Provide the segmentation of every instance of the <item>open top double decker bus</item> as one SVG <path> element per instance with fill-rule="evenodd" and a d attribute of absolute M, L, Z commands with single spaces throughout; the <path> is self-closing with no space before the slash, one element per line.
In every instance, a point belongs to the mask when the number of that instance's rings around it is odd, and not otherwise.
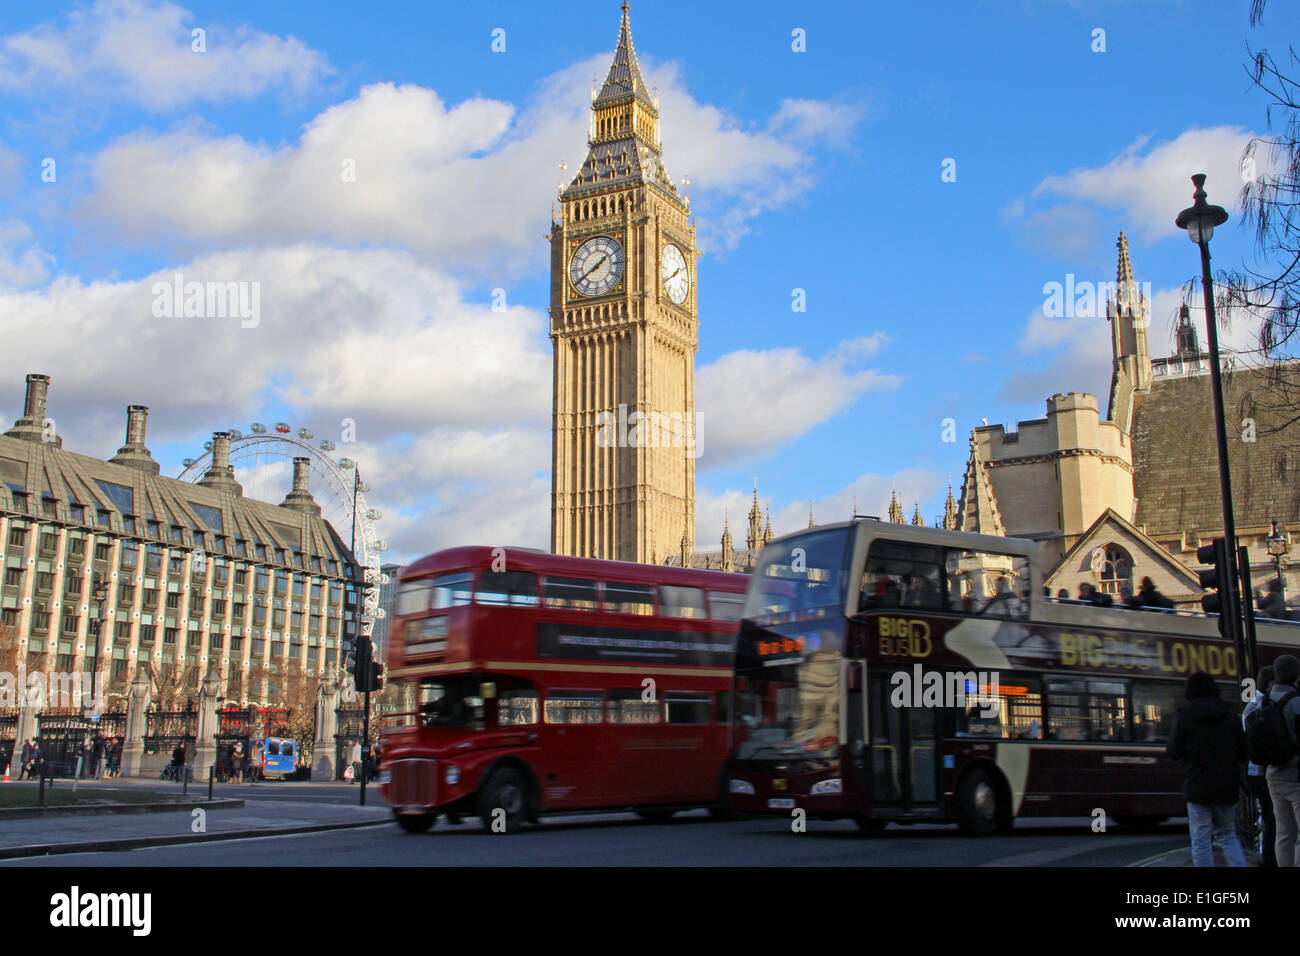
<path fill-rule="evenodd" d="M 388 655 L 388 676 L 399 703 L 385 718 L 381 790 L 404 830 L 425 832 L 441 813 L 452 823 L 477 814 L 490 829 L 509 832 L 546 811 L 631 809 L 654 821 L 689 807 L 724 808 L 726 744 L 733 644 L 748 579 L 745 575 L 557 556 L 523 549 L 464 547 L 433 554 L 405 568 L 400 579 Z"/>
<path fill-rule="evenodd" d="M 852 819 L 871 833 L 890 822 L 955 822 L 973 836 L 1008 830 L 1016 816 L 1090 816 L 1098 807 L 1123 824 L 1142 829 L 1186 812 L 1180 763 L 1164 755 L 1190 672 L 1208 671 L 1228 700 L 1241 699 L 1235 648 L 1217 634 L 1217 618 L 1195 613 L 1096 607 L 1044 599 L 1033 541 L 860 520 L 786 536 L 767 544 L 752 575 L 737 643 L 728 786 L 732 808 L 744 812 Z M 1300 630 L 1285 624 L 1261 624 L 1257 633 L 1262 664 L 1300 647 Z"/>

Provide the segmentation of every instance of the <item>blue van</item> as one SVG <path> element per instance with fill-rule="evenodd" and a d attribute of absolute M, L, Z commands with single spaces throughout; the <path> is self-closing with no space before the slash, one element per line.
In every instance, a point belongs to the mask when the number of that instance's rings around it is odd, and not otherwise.
<path fill-rule="evenodd" d="M 293 774 L 296 769 L 297 749 L 295 740 L 285 738 L 268 737 L 251 740 L 251 765 L 262 779 L 283 779 Z"/>

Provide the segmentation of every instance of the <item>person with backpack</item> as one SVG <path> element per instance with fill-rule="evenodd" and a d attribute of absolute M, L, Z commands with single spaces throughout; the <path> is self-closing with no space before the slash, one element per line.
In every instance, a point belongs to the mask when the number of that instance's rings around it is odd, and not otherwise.
<path fill-rule="evenodd" d="M 1187 799 L 1193 862 L 1196 867 L 1214 866 L 1213 844 L 1219 845 L 1229 866 L 1244 867 L 1248 865 L 1236 829 L 1236 804 L 1238 800 L 1240 766 L 1246 759 L 1245 734 L 1231 707 L 1221 699 L 1218 686 L 1207 672 L 1198 671 L 1188 677 L 1184 693 L 1189 704 L 1179 712 L 1173 734 L 1167 746 L 1167 756 L 1185 761 L 1184 793 Z"/>
<path fill-rule="evenodd" d="M 1252 755 L 1260 762 L 1267 763 L 1266 779 L 1273 806 L 1276 825 L 1275 853 L 1278 867 L 1291 867 L 1300 865 L 1297 855 L 1297 839 L 1300 835 L 1300 759 L 1297 755 L 1297 719 L 1300 715 L 1300 692 L 1297 688 L 1297 681 L 1300 677 L 1300 658 L 1285 653 L 1274 661 L 1274 681 L 1272 689 L 1254 714 L 1247 732 L 1251 743 Z"/>
<path fill-rule="evenodd" d="M 1265 867 L 1277 867 L 1275 842 L 1276 836 L 1275 814 L 1265 774 L 1268 766 L 1253 760 L 1250 734 L 1247 732 L 1247 751 L 1252 758 L 1248 765 L 1248 786 L 1259 804 L 1262 822 L 1260 847 L 1261 855 L 1261 865 Z M 1243 730 L 1251 725 L 1250 716 L 1256 712 L 1271 690 L 1274 682 L 1274 667 L 1266 666 L 1259 671 L 1256 687 L 1256 696 L 1243 710 Z"/>

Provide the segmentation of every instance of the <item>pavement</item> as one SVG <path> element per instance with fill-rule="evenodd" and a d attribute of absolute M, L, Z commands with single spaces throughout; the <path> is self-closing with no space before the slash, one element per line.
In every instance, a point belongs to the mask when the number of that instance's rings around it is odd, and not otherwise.
<path fill-rule="evenodd" d="M 368 806 L 288 799 L 282 794 L 271 800 L 273 784 L 217 786 L 216 798 L 237 796 L 243 806 L 181 807 L 173 812 L 68 815 L 46 818 L 0 819 L 0 860 L 43 855 L 137 849 L 145 847 L 306 833 L 391 823 L 391 812 L 375 791 L 368 791 Z M 158 781 L 120 780 L 93 782 L 96 789 L 154 789 L 176 794 L 178 786 L 159 788 Z M 206 787 L 190 786 L 190 796 L 206 799 Z M 314 784 L 311 788 L 331 788 L 347 792 L 348 784 Z M 12 786 L 35 786 L 25 783 Z"/>

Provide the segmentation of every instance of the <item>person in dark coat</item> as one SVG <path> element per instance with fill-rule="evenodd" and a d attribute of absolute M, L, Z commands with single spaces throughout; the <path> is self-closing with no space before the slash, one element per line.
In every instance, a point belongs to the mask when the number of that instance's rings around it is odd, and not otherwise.
<path fill-rule="evenodd" d="M 1232 707 L 1220 699 L 1219 689 L 1209 674 L 1199 670 L 1187 678 L 1185 694 L 1188 704 L 1179 712 L 1173 734 L 1167 746 L 1167 756 L 1184 761 L 1184 792 L 1188 805 L 1193 862 L 1197 867 L 1214 865 L 1213 844 L 1219 845 L 1229 866 L 1243 867 L 1247 865 L 1242 847 L 1236 832 L 1235 810 L 1239 795 L 1241 765 L 1247 760 L 1244 730 Z"/>
<path fill-rule="evenodd" d="M 1140 583 L 1139 591 L 1136 596 L 1140 604 L 1145 607 L 1172 609 L 1174 605 L 1172 601 L 1158 590 L 1150 577 L 1143 577 Z"/>

